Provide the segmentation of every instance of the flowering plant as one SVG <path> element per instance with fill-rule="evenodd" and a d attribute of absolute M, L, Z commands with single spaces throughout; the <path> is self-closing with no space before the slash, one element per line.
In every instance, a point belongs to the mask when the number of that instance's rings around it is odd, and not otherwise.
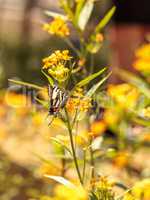
<path fill-rule="evenodd" d="M 120 76 L 126 79 L 134 84 L 109 85 L 106 93 L 102 86 L 111 74 L 107 72 L 107 67 L 103 67 L 96 72 L 94 62 L 94 54 L 100 50 L 104 40 L 103 29 L 110 20 L 116 8 L 112 7 L 89 34 L 87 39 L 85 34 L 90 17 L 96 3 L 94 0 L 84 0 L 74 1 L 60 0 L 60 5 L 64 12 L 64 14 L 55 13 L 50 11 L 45 11 L 48 16 L 52 17 L 52 21 L 43 24 L 43 29 L 49 34 L 58 37 L 66 42 L 71 50 L 57 50 L 50 53 L 50 55 L 43 59 L 43 65 L 41 71 L 47 80 L 48 90 L 48 96 L 44 94 L 42 99 L 36 97 L 36 101 L 42 105 L 47 110 L 49 127 L 53 127 L 60 126 L 59 134 L 55 134 L 49 137 L 52 142 L 54 149 L 58 159 L 53 164 L 49 161 L 45 164 L 43 169 L 45 177 L 59 183 L 54 189 L 53 195 L 49 196 L 42 196 L 41 200 L 47 199 L 50 200 L 67 200 L 71 199 L 76 200 L 110 200 L 123 199 L 123 196 L 117 198 L 113 190 L 114 186 L 118 186 L 124 189 L 128 188 L 124 185 L 115 181 L 111 181 L 105 176 L 100 176 L 97 167 L 99 163 L 102 159 L 110 160 L 115 165 L 122 169 L 124 168 L 129 169 L 129 163 L 131 159 L 126 147 L 132 140 L 130 133 L 133 123 L 144 125 L 144 129 L 148 131 L 149 121 L 147 120 L 150 95 L 149 97 L 149 89 L 147 83 L 143 83 L 141 79 L 136 78 L 132 75 L 124 71 L 120 71 Z M 11 80 L 12 82 L 32 87 L 43 93 L 47 92 L 46 88 L 31 84 Z M 73 28 L 80 43 L 78 47 L 73 43 L 70 37 Z M 146 102 L 142 108 L 139 102 L 141 98 Z M 88 60 L 90 56 L 92 65 L 88 66 Z M 106 136 L 111 132 L 113 140 Z M 144 120 L 140 115 L 143 108 Z M 135 68 L 139 68 L 139 64 L 135 63 Z M 138 52 L 137 57 L 143 55 Z M 74 56 L 70 51 L 74 50 Z M 145 86 L 139 86 L 139 82 Z"/>

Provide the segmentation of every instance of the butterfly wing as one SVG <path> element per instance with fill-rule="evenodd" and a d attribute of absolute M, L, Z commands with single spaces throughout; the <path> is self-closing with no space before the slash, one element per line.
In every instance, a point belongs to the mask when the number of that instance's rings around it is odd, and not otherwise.
<path fill-rule="evenodd" d="M 65 105 L 68 98 L 68 96 L 66 92 L 61 90 L 57 85 L 54 85 L 54 86 L 52 89 L 49 85 L 49 89 L 50 105 L 49 114 L 52 115 L 57 115 L 57 114 L 59 111 L 61 107 L 62 109 Z"/>

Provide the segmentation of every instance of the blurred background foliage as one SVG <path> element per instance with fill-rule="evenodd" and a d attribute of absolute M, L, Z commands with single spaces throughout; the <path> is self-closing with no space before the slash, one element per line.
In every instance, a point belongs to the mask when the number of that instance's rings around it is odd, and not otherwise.
<path fill-rule="evenodd" d="M 56 2 L 44 0 L 45 1 L 35 0 L 34 1 L 26 0 L 20 1 L 16 0 L 12 2 L 10 1 L 0 0 L 0 14 L 1 18 L 0 25 L 0 64 L 1 82 L 1 86 L 7 86 L 7 78 L 18 77 L 22 80 L 39 83 L 41 80 L 40 70 L 42 58 L 46 56 L 47 52 L 51 52 L 55 49 L 65 49 L 69 47 L 62 41 L 55 37 L 51 36 L 51 37 L 41 29 L 43 23 L 49 18 L 44 14 L 44 10 L 49 10 L 56 11 L 60 10 Z M 90 26 L 88 26 L 89 32 L 93 26 L 105 12 L 108 7 L 108 1 L 104 0 L 100 2 L 97 2 L 92 15 L 90 22 Z M 108 46 L 107 42 L 106 42 L 100 55 L 99 54 L 95 55 L 97 61 L 95 66 L 106 65 L 108 62 Z M 78 47 L 78 42 L 74 36 L 72 36 L 73 43 Z"/>

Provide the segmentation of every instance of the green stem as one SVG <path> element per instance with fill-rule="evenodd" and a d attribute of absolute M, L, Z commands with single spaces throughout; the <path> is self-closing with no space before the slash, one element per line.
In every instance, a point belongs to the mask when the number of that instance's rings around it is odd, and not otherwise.
<path fill-rule="evenodd" d="M 94 178 L 95 174 L 94 168 L 95 166 L 94 160 L 92 147 L 90 147 L 90 160 L 91 166 L 93 170 L 92 171 L 92 178 Z M 90 143 L 91 145 L 92 143 L 92 139 Z"/>
<path fill-rule="evenodd" d="M 94 70 L 94 57 L 91 53 L 90 57 L 91 61 L 90 59 L 90 74 L 92 74 Z"/>
<path fill-rule="evenodd" d="M 84 158 L 83 171 L 82 179 L 84 183 L 85 176 L 86 166 L 86 150 L 84 148 Z"/>
<path fill-rule="evenodd" d="M 64 38 L 64 40 L 71 49 L 75 51 L 78 56 L 81 57 L 81 53 L 80 52 L 68 38 Z"/>
<path fill-rule="evenodd" d="M 62 165 L 61 176 L 64 177 L 65 177 L 66 167 L 66 161 L 63 157 L 61 161 Z M 64 153 L 63 151 L 63 155 L 66 155 Z"/>
<path fill-rule="evenodd" d="M 80 172 L 77 159 L 74 145 L 72 132 L 72 128 L 70 122 L 69 116 L 67 111 L 65 107 L 65 111 L 67 119 L 67 125 L 70 138 L 71 147 L 73 156 L 74 162 L 76 169 L 79 179 L 80 182 L 83 186 L 83 182 Z"/>

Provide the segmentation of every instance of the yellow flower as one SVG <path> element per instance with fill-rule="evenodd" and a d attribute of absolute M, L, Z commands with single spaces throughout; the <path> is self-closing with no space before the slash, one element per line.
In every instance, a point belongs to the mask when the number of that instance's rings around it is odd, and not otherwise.
<path fill-rule="evenodd" d="M 67 61 L 71 60 L 72 57 L 69 55 L 69 51 L 67 50 L 62 51 L 58 50 L 57 50 L 48 57 L 44 58 L 43 61 L 44 64 L 43 69 L 47 69 L 49 74 L 50 75 L 55 79 L 60 82 L 61 82 L 65 81 L 68 77 L 69 73 L 69 68 L 66 67 L 67 63 Z"/>
<path fill-rule="evenodd" d="M 85 131 L 81 132 L 77 135 L 75 137 L 76 143 L 81 146 L 83 147 L 84 145 L 84 147 L 88 145 L 90 140 L 89 139 L 90 133 Z"/>
<path fill-rule="evenodd" d="M 104 120 L 106 124 L 111 126 L 117 123 L 119 119 L 119 113 L 116 113 L 118 112 L 114 109 L 106 109 L 104 113 Z"/>
<path fill-rule="evenodd" d="M 80 58 L 78 62 L 78 66 L 81 67 L 83 67 L 85 65 L 86 59 L 84 58 Z"/>
<path fill-rule="evenodd" d="M 122 168 L 126 167 L 129 162 L 130 156 L 129 158 L 129 154 L 125 151 L 121 151 L 123 152 L 118 152 L 116 156 L 113 161 L 114 165 L 118 167 L 118 168 Z"/>
<path fill-rule="evenodd" d="M 91 185 L 92 187 L 99 188 L 103 190 L 103 189 L 107 189 L 108 190 L 112 189 L 115 183 L 116 182 L 108 180 L 108 177 L 106 176 L 100 176 L 100 177 L 93 179 L 92 178 Z"/>
<path fill-rule="evenodd" d="M 145 200 L 149 200 L 150 198 L 150 178 L 146 178 L 148 179 L 145 179 L 141 181 L 136 183 L 132 190 L 132 193 L 135 198 Z"/>
<path fill-rule="evenodd" d="M 146 74 L 148 73 L 149 75 L 150 71 L 150 44 L 144 44 L 144 45 L 137 49 L 135 53 L 136 59 L 134 63 L 133 62 L 133 67 L 139 71 L 145 74 L 146 72 Z"/>
<path fill-rule="evenodd" d="M 52 68 L 48 70 L 48 73 L 58 81 L 61 82 L 65 81 L 68 77 L 69 73 L 69 69 L 64 66 L 65 65 L 59 64 L 54 68 L 56 69 L 52 69 Z"/>
<path fill-rule="evenodd" d="M 7 111 L 6 107 L 2 104 L 0 106 L 0 118 L 2 118 L 6 116 L 7 112 Z"/>
<path fill-rule="evenodd" d="M 84 93 L 83 88 L 79 87 L 76 87 L 76 88 L 73 92 L 72 96 L 77 98 L 81 97 L 80 98 L 84 96 Z"/>
<path fill-rule="evenodd" d="M 95 40 L 97 41 L 95 42 L 103 42 L 104 38 L 104 37 L 101 33 L 97 33 L 96 36 Z"/>
<path fill-rule="evenodd" d="M 143 45 L 139 48 L 136 50 L 135 55 L 137 57 L 142 58 L 146 59 L 144 58 L 150 58 L 150 44 L 145 44 Z"/>
<path fill-rule="evenodd" d="M 144 117 L 149 118 L 150 118 L 150 106 L 148 107 L 143 109 L 142 112 Z"/>
<path fill-rule="evenodd" d="M 124 200 L 149 200 L 150 198 L 150 179 L 148 178 L 146 179 L 145 179 L 136 183 L 132 189 L 130 193 L 126 193 L 123 199 Z"/>
<path fill-rule="evenodd" d="M 134 109 L 134 107 L 135 107 L 139 96 L 139 92 L 137 88 L 129 84 L 124 83 L 124 84 L 113 85 L 109 85 L 108 89 L 108 93 L 122 109 L 123 108 L 130 110 L 128 109 Z"/>
<path fill-rule="evenodd" d="M 0 142 L 3 142 L 7 137 L 8 136 L 7 133 L 6 127 L 1 125 L 0 134 Z"/>
<path fill-rule="evenodd" d="M 132 194 L 128 193 L 127 192 L 123 198 L 123 200 L 136 200 L 133 196 Z"/>
<path fill-rule="evenodd" d="M 61 50 L 57 50 L 49 56 L 43 59 L 43 63 L 44 63 L 43 69 L 51 68 L 52 67 L 57 67 L 55 66 L 62 64 L 60 65 L 64 65 L 66 62 L 67 61 L 71 60 L 73 58 L 69 55 L 69 51 L 67 50 L 59 51 Z"/>
<path fill-rule="evenodd" d="M 91 136 L 94 137 L 99 136 L 104 133 L 104 132 L 106 129 L 106 123 L 102 120 L 98 121 L 93 122 L 90 129 L 91 129 Z"/>
<path fill-rule="evenodd" d="M 22 108 L 27 106 L 31 106 L 31 102 L 30 101 L 25 95 L 13 93 L 14 92 L 9 92 L 11 93 L 6 93 L 5 98 L 5 100 L 6 104 L 12 107 Z"/>
<path fill-rule="evenodd" d="M 56 199 L 55 198 L 44 195 L 45 196 L 41 196 L 40 199 L 41 200 L 58 200 Z"/>
<path fill-rule="evenodd" d="M 68 99 L 66 106 L 68 111 L 72 113 L 75 112 L 76 112 L 77 109 L 79 112 L 87 112 L 91 106 L 91 98 L 86 97 L 80 98 L 74 98 L 76 97 L 72 98 L 72 97 Z"/>
<path fill-rule="evenodd" d="M 66 106 L 69 112 L 73 113 L 77 111 L 78 110 L 80 112 L 87 112 L 92 105 L 91 102 L 91 98 L 84 96 L 84 92 L 82 88 L 78 87 L 73 91 L 72 95 L 73 96 L 69 98 Z"/>
<path fill-rule="evenodd" d="M 70 35 L 70 31 L 65 21 L 61 17 L 57 17 L 55 18 L 54 18 L 52 22 L 48 23 L 46 23 L 43 25 L 43 29 L 49 33 L 50 34 L 62 37 L 65 37 Z"/>
<path fill-rule="evenodd" d="M 148 59 L 149 58 L 145 59 L 137 59 L 133 64 L 133 66 L 136 70 L 145 72 L 149 73 L 148 72 L 150 73 L 150 58 Z"/>
<path fill-rule="evenodd" d="M 57 185 L 55 189 L 54 194 L 56 198 L 56 199 L 61 200 L 88 200 L 88 196 L 86 191 L 81 187 L 74 188 L 70 188 L 63 185 Z"/>
<path fill-rule="evenodd" d="M 145 133 L 142 135 L 142 141 L 149 142 L 150 142 L 150 131 Z"/>

